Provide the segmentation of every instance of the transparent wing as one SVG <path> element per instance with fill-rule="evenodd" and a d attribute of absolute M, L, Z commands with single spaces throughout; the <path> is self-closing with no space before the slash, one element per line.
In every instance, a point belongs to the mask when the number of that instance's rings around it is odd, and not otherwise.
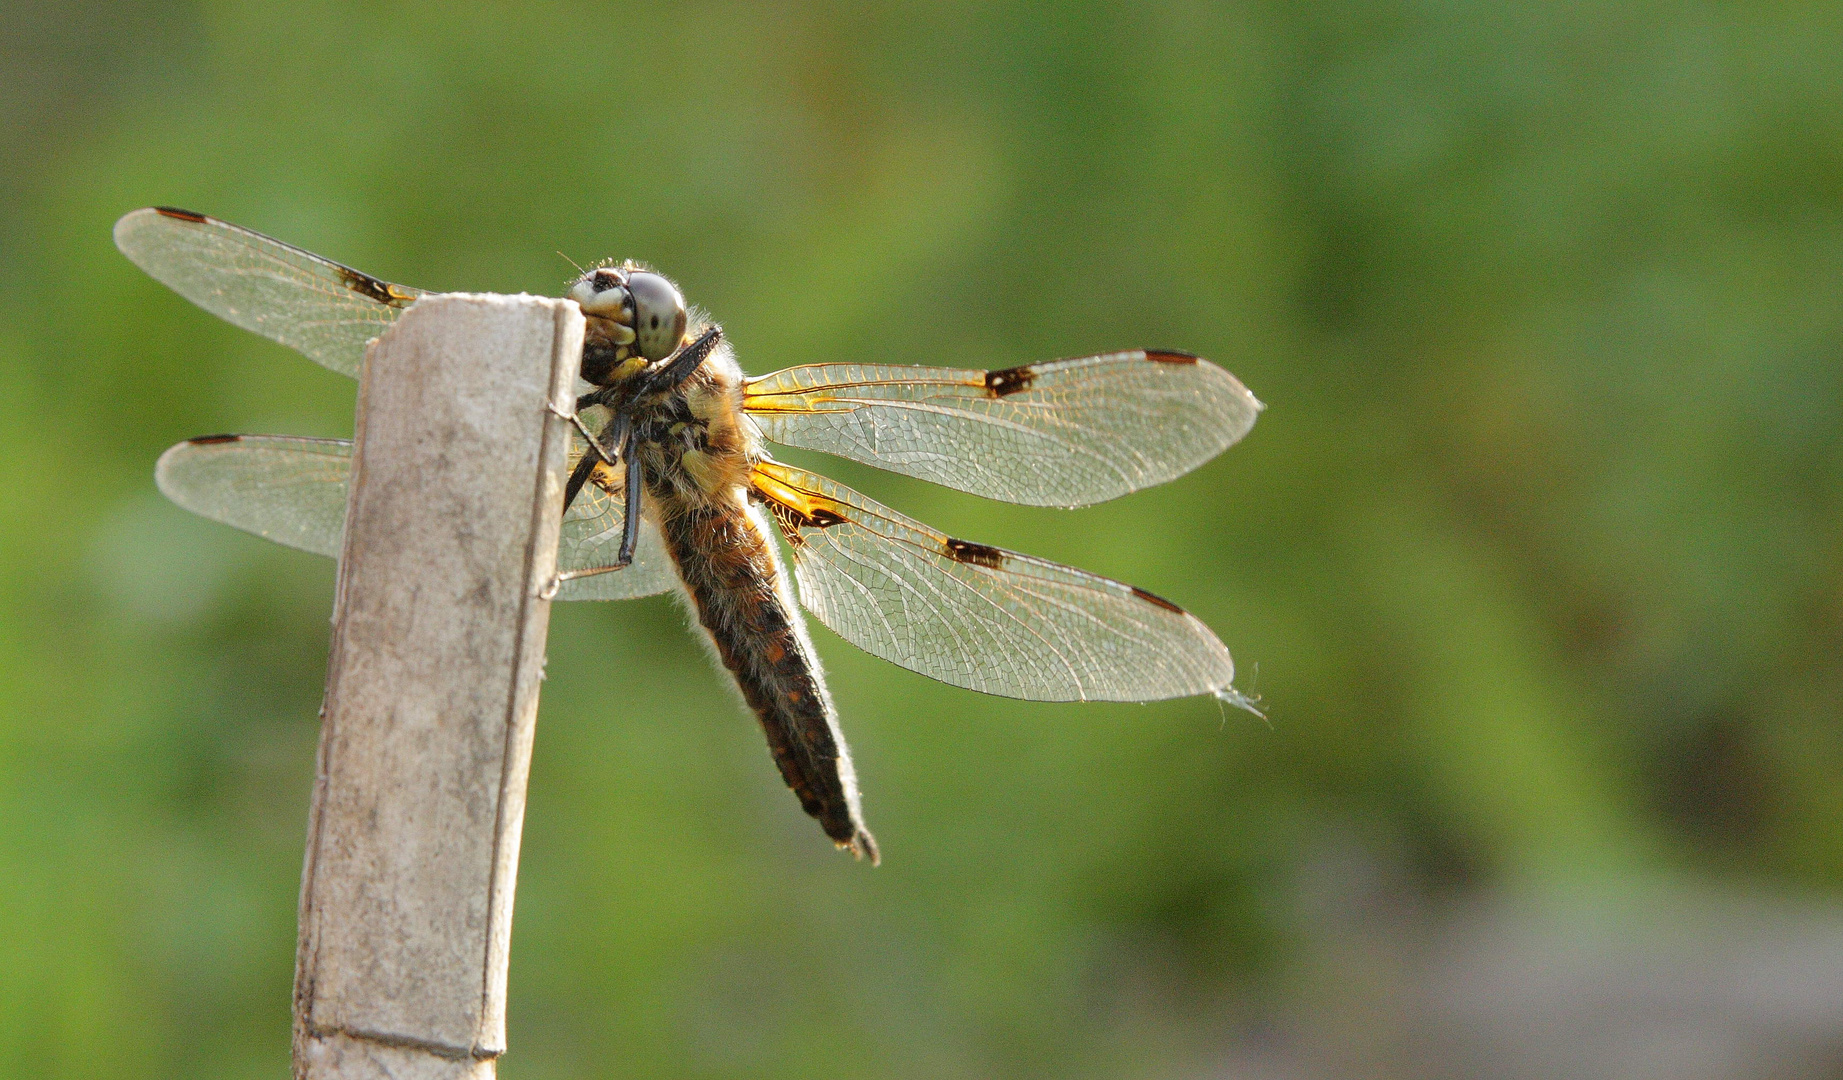
<path fill-rule="evenodd" d="M 1209 460 L 1248 433 L 1262 405 L 1233 375 L 1206 360 L 1173 352 L 1127 351 L 994 371 L 943 368 L 830 364 L 791 368 L 747 382 L 744 406 L 770 441 L 826 452 L 994 499 L 1034 505 L 1073 506 L 1095 503 L 1173 479 Z"/>
<path fill-rule="evenodd" d="M 339 556 L 353 446 L 349 441 L 279 436 L 208 436 L 179 444 L 164 452 L 154 471 L 159 489 L 182 508 L 299 550 L 335 557 Z M 618 551 L 623 520 L 622 503 L 591 486 L 564 517 L 559 567 L 567 571 L 606 565 Z M 619 571 L 564 582 L 557 598 L 569 600 L 623 599 L 663 592 L 677 585 L 669 560 L 651 522 L 643 522 L 635 563 Z"/>
<path fill-rule="evenodd" d="M 878 657 L 953 685 L 1004 696 L 1041 700 L 1149 700 L 1229 691 L 1234 669 L 1228 650 L 1203 623 L 1170 603 L 1126 584 L 1026 555 L 956 540 L 820 476 L 770 462 L 758 466 L 753 482 L 789 538 L 800 600 L 819 620 L 847 640 Z"/>
<path fill-rule="evenodd" d="M 300 550 L 336 557 L 340 551 L 351 450 L 350 441 L 276 436 L 231 436 L 200 437 L 171 447 L 160 457 L 155 470 L 156 484 L 167 497 L 184 509 Z"/>
<path fill-rule="evenodd" d="M 293 348 L 334 371 L 356 378 L 367 341 L 384 331 L 423 291 L 389 283 L 253 231 L 206 216 L 168 208 L 148 208 L 131 212 L 118 220 L 113 233 L 118 248 L 147 273 L 197 305 L 227 321 Z"/>

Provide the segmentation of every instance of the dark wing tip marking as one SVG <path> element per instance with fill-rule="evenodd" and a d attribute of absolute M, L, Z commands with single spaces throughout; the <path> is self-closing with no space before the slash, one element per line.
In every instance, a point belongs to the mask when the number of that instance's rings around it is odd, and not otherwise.
<path fill-rule="evenodd" d="M 1134 596 L 1149 603 L 1179 615 L 1187 614 L 1182 608 L 1159 596 L 1143 589 L 1129 586 Z"/>
<path fill-rule="evenodd" d="M 954 539 L 949 539 L 946 546 L 948 555 L 958 562 L 995 569 L 1001 568 L 1005 560 L 1004 551 L 991 546 Z"/>
<path fill-rule="evenodd" d="M 194 212 L 174 207 L 156 206 L 154 210 L 161 215 L 201 224 L 208 222 L 207 216 Z"/>
<path fill-rule="evenodd" d="M 1202 358 L 1192 353 L 1173 350 L 1144 350 L 1147 360 L 1164 363 L 1177 364 L 1197 364 Z"/>
<path fill-rule="evenodd" d="M 1002 397 L 1028 389 L 1036 377 L 1035 369 L 1030 366 L 1021 366 L 1005 369 L 988 371 L 985 376 L 985 388 L 994 397 Z"/>
<path fill-rule="evenodd" d="M 240 441 L 244 437 L 236 434 L 217 434 L 191 438 L 186 441 L 191 445 L 213 445 Z"/>

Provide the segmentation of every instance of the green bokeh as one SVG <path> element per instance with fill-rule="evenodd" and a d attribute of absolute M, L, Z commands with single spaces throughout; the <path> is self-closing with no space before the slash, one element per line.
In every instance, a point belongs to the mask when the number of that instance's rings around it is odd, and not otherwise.
<path fill-rule="evenodd" d="M 1175 598 L 1215 627 L 1272 713 L 1271 728 L 1200 699 L 1132 707 L 1023 705 L 930 684 L 817 631 L 886 862 L 875 872 L 833 852 L 777 780 L 757 732 L 669 600 L 560 607 L 554 616 L 518 895 L 507 1077 L 1110 1077 L 1195 1075 L 1307 969 L 1315 925 L 1298 901 L 1302 867 L 1354 847 L 1426 898 L 1664 878 L 1823 896 L 1843 883 L 1843 18 L 1825 6 L 1672 3 L 860 4 L 32 3 L 0 8 L 0 727 L 0 1075 L 42 1078 L 285 1076 L 296 894 L 334 567 L 186 516 L 153 492 L 151 462 L 171 442 L 217 430 L 350 435 L 352 384 L 188 306 L 119 257 L 109 227 L 127 209 L 173 203 L 245 224 L 391 279 L 429 288 L 557 293 L 574 259 L 646 258 L 722 320 L 750 372 L 828 360 L 1001 366 L 1143 344 L 1199 351 L 1238 374 L 1270 407 L 1245 443 L 1175 484 L 1077 513 L 1007 507 L 842 465 L 827 471 L 953 533 L 1073 562 Z"/>

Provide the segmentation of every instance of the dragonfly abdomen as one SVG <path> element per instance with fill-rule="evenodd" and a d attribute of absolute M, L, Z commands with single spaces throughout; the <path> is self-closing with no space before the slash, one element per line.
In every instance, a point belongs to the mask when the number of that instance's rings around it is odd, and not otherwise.
<path fill-rule="evenodd" d="M 780 585 L 783 571 L 767 537 L 762 520 L 738 502 L 684 500 L 679 506 L 660 506 L 660 531 L 705 629 L 762 726 L 778 768 L 804 808 L 836 843 L 877 862 L 875 840 L 863 826 L 853 768 L 815 653 L 796 609 Z"/>

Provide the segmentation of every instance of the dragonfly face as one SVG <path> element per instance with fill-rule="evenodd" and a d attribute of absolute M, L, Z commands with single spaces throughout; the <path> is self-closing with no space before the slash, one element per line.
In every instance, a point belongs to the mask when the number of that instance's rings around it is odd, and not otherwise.
<path fill-rule="evenodd" d="M 584 273 L 565 294 L 578 303 L 589 322 L 584 359 L 584 379 L 602 385 L 619 365 L 635 355 L 653 361 L 664 359 L 683 343 L 688 316 L 685 303 L 677 287 L 665 277 L 630 262 L 617 267 L 602 267 Z"/>
<path fill-rule="evenodd" d="M 942 533 L 824 477 L 774 461 L 768 442 L 823 451 L 994 499 L 1047 507 L 1091 504 L 1174 478 L 1211 458 L 1250 430 L 1261 404 L 1227 371 L 1184 352 L 1132 350 L 991 371 L 846 363 L 808 365 L 745 378 L 715 325 L 698 325 L 671 281 L 634 263 L 588 270 L 568 290 L 587 317 L 580 412 L 603 423 L 576 438 L 559 557 L 559 599 L 622 599 L 682 588 L 765 732 L 784 779 L 834 842 L 874 861 L 877 847 L 863 824 L 852 763 L 796 601 L 847 641 L 911 670 L 975 691 L 1036 700 L 1151 700 L 1205 693 L 1242 706 L 1228 651 L 1207 627 L 1173 603 L 1120 581 Z M 190 212 L 151 208 L 127 214 L 115 227 L 116 244 L 144 270 L 208 310 L 355 377 L 366 345 L 420 295 L 243 228 Z M 155 473 L 165 494 L 190 510 L 304 550 L 338 555 L 352 451 L 345 441 L 266 436 L 218 436 L 181 443 L 163 454 Z M 770 536 L 777 528 L 787 545 L 789 566 Z"/>

